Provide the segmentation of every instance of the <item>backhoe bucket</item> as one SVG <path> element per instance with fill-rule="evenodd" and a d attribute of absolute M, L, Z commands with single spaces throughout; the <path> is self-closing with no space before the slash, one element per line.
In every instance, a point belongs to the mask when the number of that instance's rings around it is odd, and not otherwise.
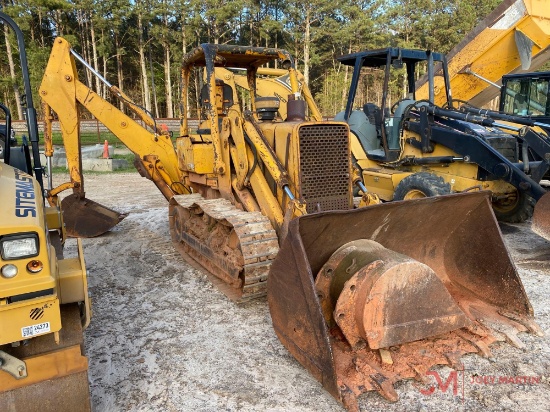
<path fill-rule="evenodd" d="M 398 400 L 393 384 L 401 379 L 414 378 L 423 381 L 427 370 L 438 363 L 457 367 L 462 354 L 479 352 L 490 357 L 489 345 L 496 340 L 507 340 L 517 346 L 523 346 L 516 334 L 521 331 L 541 332 L 533 321 L 533 311 L 504 243 L 487 192 L 478 192 L 387 203 L 349 211 L 327 212 L 303 216 L 293 220 L 268 276 L 268 300 L 274 328 L 280 340 L 299 362 L 311 372 L 331 394 L 351 410 L 358 410 L 357 396 L 367 391 L 375 390 L 390 401 Z"/>
<path fill-rule="evenodd" d="M 536 203 L 532 219 L 532 229 L 535 233 L 548 240 L 550 240 L 550 193 L 546 193 Z"/>
<path fill-rule="evenodd" d="M 73 193 L 62 200 L 63 219 L 65 224 L 67 235 L 74 237 L 80 237 L 87 238 L 99 236 L 110 230 L 127 216 L 127 214 L 122 214 L 106 207 L 98 203 L 88 199 L 80 193 Z"/>

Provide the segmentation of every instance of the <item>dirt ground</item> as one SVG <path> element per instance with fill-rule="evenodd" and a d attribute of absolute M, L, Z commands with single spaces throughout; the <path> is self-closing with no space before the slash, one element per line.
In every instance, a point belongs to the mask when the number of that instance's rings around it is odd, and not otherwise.
<path fill-rule="evenodd" d="M 279 342 L 272 328 L 266 299 L 237 307 L 212 286 L 203 272 L 186 264 L 172 248 L 169 233 L 166 202 L 153 184 L 135 173 L 122 174 L 90 174 L 84 179 L 88 198 L 130 215 L 109 233 L 99 238 L 83 240 L 93 307 L 93 319 L 85 335 L 93 411 L 344 411 L 343 407 L 295 360 Z M 444 393 L 438 389 L 431 395 L 423 395 L 419 390 L 428 388 L 411 381 L 401 382 L 396 389 L 401 399 L 396 403 L 389 403 L 374 392 L 360 398 L 361 411 L 550 411 L 550 244 L 530 231 L 528 224 L 502 225 L 503 234 L 534 309 L 536 321 L 545 333 L 545 337 L 519 334 L 527 348 L 521 351 L 503 342 L 492 347 L 494 358 L 488 359 L 475 355 L 463 357 L 465 371 L 457 374 L 458 392 L 453 395 L 452 386 Z M 502 383 L 498 378 L 518 376 L 537 378 L 530 384 Z M 452 370 L 444 367 L 437 369 L 444 383 Z M 74 241 L 68 241 L 67 253 L 75 253 Z M 54 181 L 60 183 L 65 176 L 54 174 Z"/>

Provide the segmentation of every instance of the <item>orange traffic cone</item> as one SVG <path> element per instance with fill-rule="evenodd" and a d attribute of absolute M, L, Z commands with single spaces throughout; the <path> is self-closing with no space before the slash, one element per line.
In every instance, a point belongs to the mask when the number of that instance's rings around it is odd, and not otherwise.
<path fill-rule="evenodd" d="M 104 142 L 103 153 L 103 157 L 104 159 L 108 159 L 109 157 L 109 153 L 108 140 L 105 140 Z"/>

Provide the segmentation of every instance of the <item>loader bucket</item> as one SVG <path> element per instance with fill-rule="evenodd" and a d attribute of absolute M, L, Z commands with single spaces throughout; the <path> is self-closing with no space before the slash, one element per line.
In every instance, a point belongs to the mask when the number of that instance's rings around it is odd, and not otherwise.
<path fill-rule="evenodd" d="M 83 194 L 77 193 L 73 193 L 63 199 L 61 203 L 66 231 L 69 236 L 87 238 L 99 236 L 108 231 L 125 218 L 128 214 L 122 214 L 86 198 Z"/>
<path fill-rule="evenodd" d="M 479 352 L 490 357 L 489 344 L 497 340 L 507 340 L 518 346 L 523 345 L 516 335 L 520 331 L 540 332 L 533 320 L 533 311 L 504 243 L 492 209 L 488 192 L 479 192 L 387 203 L 349 211 L 335 211 L 302 216 L 292 221 L 268 276 L 268 300 L 274 328 L 281 342 L 292 354 L 330 393 L 350 410 L 358 410 L 357 397 L 363 392 L 375 390 L 390 401 L 398 400 L 393 384 L 401 379 L 414 378 L 423 381 L 427 370 L 438 363 L 457 367 L 462 354 Z M 354 319 L 352 323 L 341 322 L 341 316 Z M 319 277 L 331 278 L 327 282 Z"/>
<path fill-rule="evenodd" d="M 546 193 L 536 203 L 532 219 L 532 229 L 535 233 L 548 240 L 550 240 L 550 193 Z"/>

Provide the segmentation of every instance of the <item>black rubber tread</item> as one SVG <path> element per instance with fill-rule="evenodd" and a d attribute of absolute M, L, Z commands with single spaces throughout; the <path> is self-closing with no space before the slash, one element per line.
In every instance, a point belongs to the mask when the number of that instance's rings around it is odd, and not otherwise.
<path fill-rule="evenodd" d="M 503 222 L 512 223 L 521 223 L 526 221 L 531 218 L 533 214 L 536 201 L 532 197 L 528 196 L 525 192 L 520 192 L 518 201 L 516 203 L 513 207 L 507 210 L 498 209 L 500 208 L 493 202 L 493 210 L 497 219 L 498 220 Z"/>
<path fill-rule="evenodd" d="M 426 197 L 430 197 L 449 194 L 451 193 L 451 189 L 450 184 L 445 182 L 443 178 L 428 172 L 421 172 L 412 174 L 404 178 L 397 186 L 394 193 L 394 200 L 403 200 L 408 192 L 412 190 L 417 190 L 422 192 Z"/>

